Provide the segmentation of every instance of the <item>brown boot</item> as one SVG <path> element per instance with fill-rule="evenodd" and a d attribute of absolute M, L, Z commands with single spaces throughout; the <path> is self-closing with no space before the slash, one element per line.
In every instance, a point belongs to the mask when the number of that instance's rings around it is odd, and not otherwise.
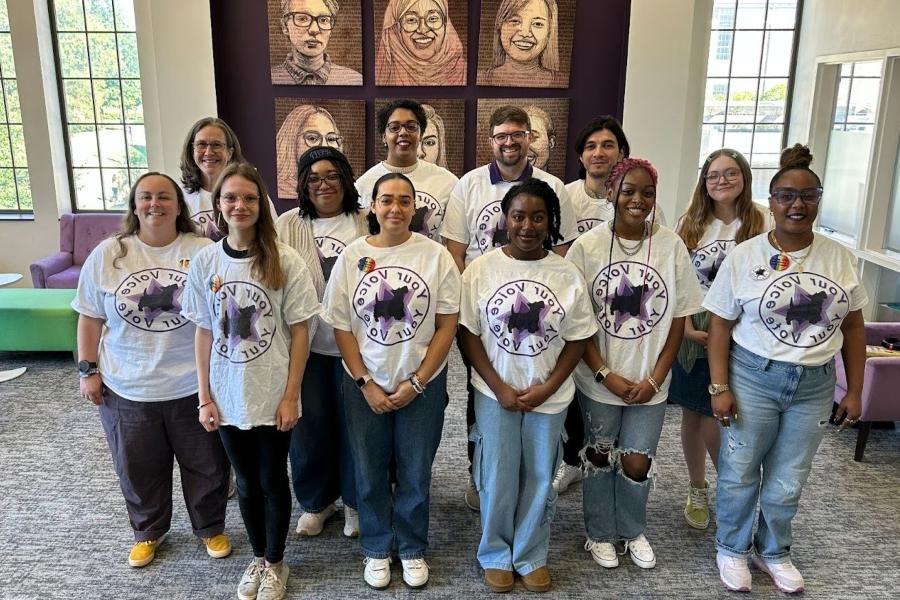
<path fill-rule="evenodd" d="M 508 592 L 512 590 L 514 585 L 514 579 L 513 572 L 501 569 L 495 569 L 489 568 L 484 570 L 485 580 L 486 585 L 491 588 L 492 592 L 503 593 Z"/>
<path fill-rule="evenodd" d="M 551 586 L 551 580 L 550 573 L 547 567 L 543 566 L 521 577 L 522 583 L 527 590 L 534 592 L 545 592 L 549 590 Z"/>

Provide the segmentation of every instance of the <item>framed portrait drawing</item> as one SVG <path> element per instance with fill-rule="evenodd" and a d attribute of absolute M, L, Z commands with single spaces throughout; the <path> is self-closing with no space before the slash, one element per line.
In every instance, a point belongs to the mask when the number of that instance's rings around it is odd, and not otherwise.
<path fill-rule="evenodd" d="M 478 56 L 477 84 L 481 86 L 557 88 L 568 88 L 573 42 L 576 0 L 482 0 L 481 8 L 480 44 Z"/>
<path fill-rule="evenodd" d="M 520 107 L 528 113 L 531 126 L 532 139 L 528 152 L 528 159 L 531 164 L 564 180 L 565 176 L 569 102 L 567 98 L 502 98 L 498 99 L 478 99 L 478 119 L 477 165 L 486 164 L 492 160 L 491 147 L 487 142 L 490 134 L 488 123 L 494 110 L 505 105 L 512 105 Z"/>
<path fill-rule="evenodd" d="M 436 164 L 449 170 L 459 178 L 464 172 L 464 157 L 465 101 L 460 99 L 416 99 L 424 108 L 427 119 L 426 129 L 420 134 L 419 159 Z M 395 98 L 380 98 L 375 100 L 375 112 L 372 117 L 371 121 L 375 138 L 376 156 L 377 160 L 384 160 L 387 153 L 379 132 L 375 131 L 377 127 L 376 113 Z"/>
<path fill-rule="evenodd" d="M 342 85 L 361 86 L 363 82 L 362 36 L 360 0 L 267 0 L 271 80 L 273 85 Z"/>
<path fill-rule="evenodd" d="M 292 200 L 297 198 L 297 160 L 308 148 L 324 145 L 330 146 L 344 152 L 357 175 L 365 171 L 365 101 L 286 98 L 275 98 L 275 116 L 278 199 Z"/>

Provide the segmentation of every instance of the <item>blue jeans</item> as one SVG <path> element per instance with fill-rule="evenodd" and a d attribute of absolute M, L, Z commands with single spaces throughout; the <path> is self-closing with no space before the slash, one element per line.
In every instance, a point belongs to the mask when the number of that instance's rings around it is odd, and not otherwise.
<path fill-rule="evenodd" d="M 769 360 L 735 344 L 730 353 L 729 382 L 735 397 L 738 415 L 730 427 L 721 429 L 723 441 L 719 456 L 717 495 L 717 530 L 716 541 L 719 551 L 735 557 L 750 555 L 753 524 L 759 502 L 759 523 L 752 545 L 758 555 L 775 562 L 789 558 L 792 541 L 791 521 L 797 511 L 802 488 L 809 474 L 813 457 L 821 441 L 830 416 L 835 384 L 834 361 L 818 367 L 805 367 L 790 363 Z"/>
<path fill-rule="evenodd" d="M 348 429 L 356 472 L 357 497 L 360 522 L 360 547 L 368 558 L 389 558 L 395 547 L 401 559 L 423 558 L 427 545 L 432 466 L 441 437 L 446 403 L 446 367 L 426 387 L 425 393 L 418 396 L 402 409 L 378 415 L 373 412 L 353 379 L 344 374 L 343 393 Z M 396 465 L 396 485 L 392 494 L 389 476 L 392 462 Z"/>
<path fill-rule="evenodd" d="M 341 496 L 346 507 L 357 508 L 353 460 L 349 442 L 341 392 L 344 370 L 339 357 L 310 353 L 301 388 L 302 416 L 292 431 L 290 451 L 291 474 L 295 496 L 303 511 L 316 513 L 323 510 Z"/>
<path fill-rule="evenodd" d="M 480 496 L 482 535 L 476 556 L 483 568 L 514 570 L 522 576 L 546 565 L 549 546 L 550 526 L 558 496 L 551 484 L 562 455 L 562 428 L 567 413 L 549 414 L 505 410 L 496 400 L 475 389 L 475 408 L 476 422 L 472 437 L 475 443 L 473 477 Z"/>
<path fill-rule="evenodd" d="M 578 392 L 576 396 L 583 412 L 585 428 L 585 447 L 581 454 L 585 477 L 582 484 L 584 520 L 588 538 L 592 541 L 614 543 L 624 540 L 633 540 L 643 533 L 646 527 L 646 507 L 652 480 L 655 475 L 653 463 L 665 416 L 666 404 L 621 406 L 604 404 L 593 400 Z M 641 481 L 630 478 L 623 469 L 621 456 L 635 453 L 645 455 L 651 459 L 650 471 Z M 591 454 L 607 455 L 605 466 L 599 466 L 590 460 Z"/>

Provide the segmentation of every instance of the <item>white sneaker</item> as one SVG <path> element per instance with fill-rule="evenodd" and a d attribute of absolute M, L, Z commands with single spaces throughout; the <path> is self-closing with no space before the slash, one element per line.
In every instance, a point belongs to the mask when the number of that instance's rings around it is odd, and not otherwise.
<path fill-rule="evenodd" d="M 374 589 L 385 589 L 390 584 L 391 576 L 390 566 L 391 562 L 390 558 L 379 559 L 366 557 L 364 560 L 365 567 L 364 572 L 364 579 L 367 584 Z"/>
<path fill-rule="evenodd" d="M 256 600 L 281 600 L 285 597 L 287 584 L 289 575 L 289 568 L 286 562 L 283 560 L 278 563 L 265 568 L 262 573 L 261 580 Z"/>
<path fill-rule="evenodd" d="M 738 592 L 750 592 L 752 581 L 746 558 L 738 558 L 718 552 L 716 557 L 716 561 L 719 571 L 721 581 L 727 590 Z"/>
<path fill-rule="evenodd" d="M 260 585 L 262 573 L 265 569 L 265 562 L 263 558 L 255 558 L 245 570 L 239 584 L 237 591 L 238 600 L 256 600 Z"/>
<path fill-rule="evenodd" d="M 336 513 L 336 507 L 332 504 L 321 511 L 317 513 L 304 512 L 298 520 L 296 533 L 305 536 L 317 536 L 322 532 L 325 522 Z"/>
<path fill-rule="evenodd" d="M 655 567 L 656 563 L 655 555 L 653 549 L 644 535 L 640 534 L 637 538 L 626 542 L 626 548 L 630 556 L 633 563 L 639 567 L 645 569 L 649 569 Z"/>
<path fill-rule="evenodd" d="M 567 464 L 565 462 L 561 462 L 552 483 L 554 490 L 559 494 L 563 493 L 569 486 L 582 480 L 583 476 L 581 469 Z"/>
<path fill-rule="evenodd" d="M 356 538 L 359 536 L 359 518 L 358 511 L 346 505 L 344 507 L 344 521 L 343 534 L 345 537 Z"/>
<path fill-rule="evenodd" d="M 411 588 L 415 589 L 424 587 L 427 583 L 429 578 L 429 569 L 424 559 L 419 558 L 417 559 L 411 559 L 401 560 L 403 571 L 403 579 L 405 584 Z"/>
<path fill-rule="evenodd" d="M 768 562 L 756 555 L 753 555 L 752 560 L 756 567 L 770 576 L 778 589 L 785 593 L 793 594 L 804 591 L 804 580 L 802 575 L 789 559 L 783 562 Z"/>
<path fill-rule="evenodd" d="M 466 505 L 473 511 L 480 512 L 480 497 L 473 480 L 472 476 L 470 475 L 464 497 Z"/>
<path fill-rule="evenodd" d="M 591 553 L 593 560 L 602 567 L 609 568 L 614 568 L 619 566 L 618 554 L 615 547 L 612 543 L 604 542 L 598 542 L 588 539 L 585 544 L 584 548 Z"/>

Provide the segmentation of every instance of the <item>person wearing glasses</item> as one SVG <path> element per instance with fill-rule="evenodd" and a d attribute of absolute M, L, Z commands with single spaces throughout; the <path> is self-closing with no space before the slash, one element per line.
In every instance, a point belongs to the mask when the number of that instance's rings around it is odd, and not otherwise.
<path fill-rule="evenodd" d="M 243 599 L 279 600 L 284 597 L 290 571 L 283 558 L 292 505 L 287 470 L 287 459 L 292 430 L 301 416 L 301 384 L 308 355 L 310 320 L 319 313 L 320 305 L 313 280 L 303 259 L 291 248 L 277 240 L 269 212 L 265 183 L 255 167 L 247 163 L 236 163 L 224 169 L 213 192 L 215 212 L 222 215 L 224 239 L 199 251 L 191 262 L 182 303 L 182 316 L 196 324 L 195 357 L 199 387 L 199 421 L 207 431 L 217 431 L 237 475 L 239 505 L 254 557 L 238 584 L 237 595 Z"/>
<path fill-rule="evenodd" d="M 450 194 L 458 182 L 458 178 L 445 168 L 419 159 L 422 132 L 427 128 L 427 117 L 422 105 L 412 99 L 393 100 L 377 113 L 377 125 L 387 152 L 386 159 L 373 166 L 357 180 L 356 187 L 359 192 L 361 206 L 370 206 L 374 183 L 382 176 L 390 172 L 403 173 L 413 182 L 416 192 L 416 211 L 411 226 L 413 231 L 440 242 L 439 231 Z"/>
<path fill-rule="evenodd" d="M 344 152 L 344 140 L 332 115 L 322 106 L 303 104 L 296 107 L 287 115 L 276 136 L 277 179 L 278 183 L 278 197 L 284 200 L 297 200 L 297 159 L 310 148 L 318 146 L 327 146 Z"/>
<path fill-rule="evenodd" d="M 336 512 L 335 500 L 342 498 L 344 510 L 343 535 L 356 538 L 359 533 L 354 466 L 348 438 L 341 388 L 343 370 L 332 327 L 318 318 L 301 392 L 303 417 L 293 431 L 290 450 L 291 473 L 295 495 L 303 512 L 295 530 L 302 536 L 317 536 L 322 532 L 324 525 Z M 322 146 L 308 149 L 298 160 L 298 207 L 285 212 L 275 221 L 279 240 L 304 254 L 309 244 L 314 247 L 319 260 L 312 270 L 326 282 L 345 247 L 368 232 L 365 214 L 359 207 L 352 168 L 345 156 L 336 149 Z M 325 289 L 317 286 L 320 296 Z"/>
<path fill-rule="evenodd" d="M 793 541 L 791 523 L 797 511 L 802 490 L 831 414 L 835 385 L 835 353 L 842 352 L 848 388 L 834 415 L 842 430 L 856 423 L 860 417 L 865 355 L 864 321 L 861 310 L 869 300 L 856 272 L 854 255 L 841 244 L 813 231 L 823 190 L 819 176 L 809 168 L 813 158 L 807 147 L 799 144 L 782 151 L 780 167 L 769 184 L 769 204 L 775 228 L 734 247 L 721 265 L 703 304 L 711 314 L 707 343 L 713 416 L 722 424 L 723 441 L 718 458 L 716 559 L 721 581 L 729 591 L 751 591 L 751 578 L 747 558 L 770 577 L 781 591 L 791 593 L 804 591 L 804 579 L 791 560 Z M 753 533 L 758 508 L 758 527 Z"/>
<path fill-rule="evenodd" d="M 466 57 L 462 43 L 449 17 L 448 0 L 390 0 L 386 9 L 376 55 L 376 84 L 398 86 L 461 86 L 466 84 Z"/>
<path fill-rule="evenodd" d="M 554 242 L 553 251 L 564 256 L 571 241 L 577 237 L 574 214 L 562 181 L 547 172 L 532 166 L 528 160 L 528 152 L 531 141 L 531 126 L 528 114 L 520 107 L 505 105 L 496 109 L 491 115 L 488 125 L 490 133 L 488 140 L 491 145 L 494 160 L 465 174 L 450 194 L 440 233 L 460 272 L 477 257 L 508 243 L 507 223 L 501 207 L 501 200 L 513 186 L 532 177 L 545 181 L 559 198 L 561 219 L 560 229 L 561 238 Z M 471 476 L 465 494 L 466 503 L 472 510 L 479 511 L 480 499 Z M 467 424 L 471 433 L 475 421 L 474 392 L 468 376 Z M 470 440 L 468 447 L 469 468 L 470 474 L 474 445 Z M 467 365 L 467 372 L 471 374 L 471 367 Z"/>
<path fill-rule="evenodd" d="M 291 49 L 283 63 L 271 69 L 271 79 L 273 85 L 341 85 L 360 86 L 363 82 L 362 75 L 357 71 L 334 63 L 326 51 L 340 8 L 337 0 L 281 0 L 281 31 L 289 40 Z"/>
<path fill-rule="evenodd" d="M 427 126 L 423 132 L 417 157 L 420 160 L 434 164 L 446 169 L 448 168 L 447 159 L 448 150 L 446 144 L 446 127 L 443 117 L 435 111 L 434 107 L 428 104 L 421 104 L 427 119 Z"/>

